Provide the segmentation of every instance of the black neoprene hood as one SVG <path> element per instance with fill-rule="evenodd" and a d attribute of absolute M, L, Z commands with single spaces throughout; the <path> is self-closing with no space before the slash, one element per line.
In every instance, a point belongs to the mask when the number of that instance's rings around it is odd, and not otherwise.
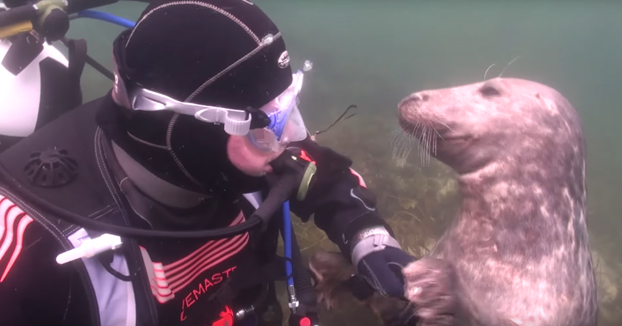
<path fill-rule="evenodd" d="M 269 102 L 285 90 L 292 83 L 292 71 L 288 63 L 289 57 L 279 30 L 267 15 L 255 5 L 244 1 L 220 0 L 188 1 L 161 1 L 153 1 L 142 14 L 136 26 L 123 43 L 125 47 L 125 62 L 131 73 L 131 81 L 149 89 L 182 101 L 219 106 L 235 109 L 258 108 Z M 272 41 L 268 46 L 262 46 L 262 41 L 270 37 Z"/>

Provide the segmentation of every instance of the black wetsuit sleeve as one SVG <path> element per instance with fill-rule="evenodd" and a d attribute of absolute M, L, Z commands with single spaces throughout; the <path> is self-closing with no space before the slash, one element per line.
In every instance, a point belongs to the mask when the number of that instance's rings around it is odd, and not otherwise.
<path fill-rule="evenodd" d="M 309 140 L 306 140 L 296 145 L 305 152 L 307 157 L 316 163 L 317 171 L 312 181 L 306 198 L 302 201 L 290 200 L 290 209 L 305 222 L 313 215 L 315 224 L 326 233 L 330 240 L 339 246 L 344 255 L 349 256 L 350 247 L 348 243 L 356 233 L 366 227 L 383 226 L 392 233 L 389 226 L 380 216 L 376 204 L 376 198 L 374 193 L 366 187 L 364 181 L 360 175 L 351 169 L 352 161 L 332 150 Z"/>
<path fill-rule="evenodd" d="M 70 266 L 60 266 L 55 262 L 55 258 L 59 251 L 60 246 L 56 240 L 33 220 L 22 232 L 16 227 L 11 230 L 5 229 L 0 240 L 0 245 L 7 249 L 0 257 L 0 325 L 4 326 L 67 325 L 78 325 L 74 317 L 75 304 L 74 300 L 86 301 L 78 295 L 72 295 L 81 286 L 72 279 L 80 279 L 75 274 Z M 21 248 L 17 243 L 22 242 Z"/>

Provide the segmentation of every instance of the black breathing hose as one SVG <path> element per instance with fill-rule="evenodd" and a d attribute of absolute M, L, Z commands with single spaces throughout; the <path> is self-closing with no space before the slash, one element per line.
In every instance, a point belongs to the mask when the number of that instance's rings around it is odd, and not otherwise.
<path fill-rule="evenodd" d="M 114 73 L 105 68 L 105 67 L 87 54 L 85 54 L 85 62 L 106 77 L 111 80 L 114 81 Z M 70 40 L 65 37 L 64 37 L 59 40 L 69 49 L 70 49 Z"/>
<path fill-rule="evenodd" d="M 263 231 L 269 223 L 271 218 L 280 210 L 282 205 L 300 185 L 300 164 L 291 163 L 291 154 L 284 153 L 271 163 L 278 167 L 279 174 L 272 174 L 273 183 L 265 200 L 246 221 L 238 225 L 219 229 L 195 231 L 167 231 L 142 229 L 105 223 L 84 217 L 53 204 L 42 198 L 38 197 L 16 180 L 1 162 L 0 165 L 0 176 L 8 185 L 12 186 L 12 190 L 34 205 L 47 210 L 58 218 L 79 226 L 96 231 L 131 238 L 189 239 L 208 239 L 213 240 L 231 237 L 248 232 L 260 226 Z"/>
<path fill-rule="evenodd" d="M 279 191 L 275 194 L 271 191 L 265 201 L 268 205 L 265 209 L 256 211 L 247 221 L 235 226 L 212 230 L 192 231 L 168 231 L 150 230 L 134 228 L 99 222 L 79 215 L 57 206 L 35 195 L 17 181 L 10 173 L 2 163 L 0 163 L 0 178 L 10 186 L 12 191 L 21 195 L 23 199 L 28 200 L 31 204 L 47 210 L 58 218 L 91 230 L 117 235 L 122 237 L 135 238 L 186 239 L 221 239 L 245 233 L 261 225 L 263 221 L 267 221 L 277 211 L 269 212 L 268 208 L 276 206 L 278 210 L 279 205 L 274 205 L 273 202 L 281 198 Z"/>

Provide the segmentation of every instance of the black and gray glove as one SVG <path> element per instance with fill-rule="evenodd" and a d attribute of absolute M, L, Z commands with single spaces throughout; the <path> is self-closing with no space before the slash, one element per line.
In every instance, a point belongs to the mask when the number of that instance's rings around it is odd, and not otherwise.
<path fill-rule="evenodd" d="M 404 297 L 404 279 L 401 271 L 406 265 L 416 259 L 404 252 L 398 242 L 389 233 L 384 227 L 379 226 L 362 230 L 350 241 L 351 245 L 351 257 L 353 265 L 356 266 L 358 273 L 375 291 L 384 296 L 395 297 L 399 298 Z"/>

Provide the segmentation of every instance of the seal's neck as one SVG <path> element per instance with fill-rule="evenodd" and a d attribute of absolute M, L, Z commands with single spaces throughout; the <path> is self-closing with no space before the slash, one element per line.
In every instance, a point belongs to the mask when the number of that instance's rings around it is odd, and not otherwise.
<path fill-rule="evenodd" d="M 207 197 L 206 195 L 190 191 L 179 187 L 165 181 L 155 175 L 142 166 L 120 147 L 116 143 L 112 142 L 112 149 L 119 164 L 128 177 L 139 190 L 155 201 L 164 205 L 175 208 L 191 208 L 196 206 L 202 202 Z"/>
<path fill-rule="evenodd" d="M 462 198 L 462 204 L 460 216 L 472 222 L 482 226 L 486 225 L 485 221 L 498 221 L 508 217 L 514 220 L 520 220 L 520 216 L 530 219 L 537 217 L 540 212 L 540 207 L 545 204 L 546 198 L 557 195 L 558 190 L 547 185 L 550 181 L 540 173 L 527 173 L 519 167 L 501 163 L 492 163 L 475 172 L 461 175 L 459 179 Z"/>
<path fill-rule="evenodd" d="M 549 156 L 546 161 L 521 160 L 517 157 L 508 158 L 504 161 L 493 162 L 474 172 L 460 176 L 460 186 L 463 199 L 461 216 L 466 214 L 468 219 L 480 223 L 487 220 L 500 221 L 508 217 L 517 223 L 532 223 L 536 220 L 563 218 L 582 214 L 586 203 L 585 168 L 585 161 L 579 157 L 565 156 L 569 159 Z M 508 223 L 501 223 L 506 226 L 511 227 Z"/>

